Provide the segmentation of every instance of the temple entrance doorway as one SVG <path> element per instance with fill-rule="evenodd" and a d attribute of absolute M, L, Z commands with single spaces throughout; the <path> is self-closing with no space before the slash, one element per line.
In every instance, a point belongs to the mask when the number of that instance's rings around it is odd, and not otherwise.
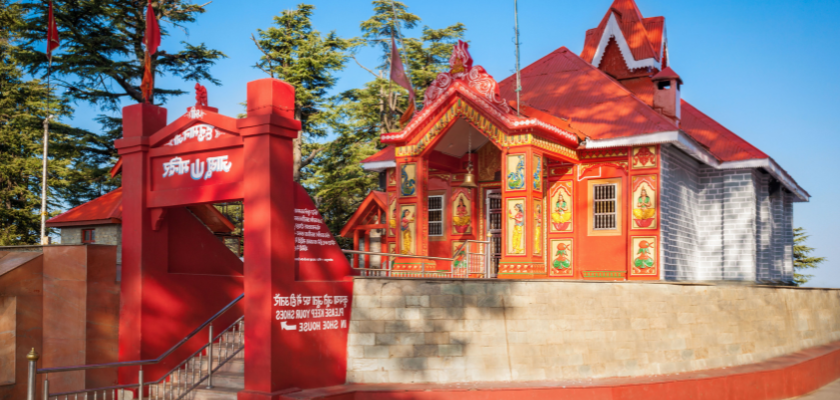
<path fill-rule="evenodd" d="M 491 271 L 492 277 L 496 277 L 498 273 L 498 269 L 502 251 L 502 198 L 500 189 L 491 189 L 486 192 L 486 211 L 487 237 L 490 242 L 489 254 L 491 258 Z"/>

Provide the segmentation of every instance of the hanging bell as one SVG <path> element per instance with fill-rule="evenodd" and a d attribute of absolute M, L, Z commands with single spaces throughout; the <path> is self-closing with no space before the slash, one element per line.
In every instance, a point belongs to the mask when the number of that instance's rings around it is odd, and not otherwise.
<path fill-rule="evenodd" d="M 464 182 L 459 186 L 469 188 L 474 188 L 478 187 L 475 180 L 475 175 L 473 174 L 471 170 L 465 175 L 465 177 Z"/>

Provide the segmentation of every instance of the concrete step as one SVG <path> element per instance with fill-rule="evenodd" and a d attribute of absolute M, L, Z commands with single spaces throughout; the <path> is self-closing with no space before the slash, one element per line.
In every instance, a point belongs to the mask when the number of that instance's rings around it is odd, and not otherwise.
<path fill-rule="evenodd" d="M 218 387 L 213 389 L 197 389 L 191 392 L 188 398 L 191 400 L 237 400 L 237 393 L 242 389 L 224 388 Z"/>

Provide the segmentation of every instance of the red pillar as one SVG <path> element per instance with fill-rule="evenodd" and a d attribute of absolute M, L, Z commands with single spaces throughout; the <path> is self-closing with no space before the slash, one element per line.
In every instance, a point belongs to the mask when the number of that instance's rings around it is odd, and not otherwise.
<path fill-rule="evenodd" d="M 245 390 L 238 394 L 239 400 L 278 399 L 282 390 L 295 386 L 290 380 L 296 361 L 288 343 L 284 343 L 280 325 L 273 320 L 272 299 L 275 293 L 288 293 L 293 287 L 295 279 L 295 251 L 293 210 L 294 206 L 293 182 L 292 139 L 296 138 L 301 127 L 299 121 L 294 121 L 294 88 L 285 82 L 268 78 L 247 83 L 247 117 L 237 122 L 244 142 L 244 210 L 246 218 L 244 277 L 245 295 L 244 302 L 246 327 L 245 372 Z"/>
<path fill-rule="evenodd" d="M 151 210 L 145 207 L 147 194 L 146 185 L 149 179 L 148 173 L 147 156 L 149 149 L 149 136 L 166 126 L 167 110 L 150 104 L 136 104 L 123 108 L 123 138 L 114 142 L 123 161 L 122 174 L 122 232 L 123 252 L 119 333 L 119 361 L 125 361 L 156 357 L 160 354 L 144 354 L 142 343 L 143 333 L 142 314 L 143 310 L 142 277 L 151 270 L 167 264 L 167 233 L 165 224 L 157 231 L 153 230 L 151 224 Z M 119 368 L 120 382 L 125 383 L 138 381 L 137 367 Z"/>

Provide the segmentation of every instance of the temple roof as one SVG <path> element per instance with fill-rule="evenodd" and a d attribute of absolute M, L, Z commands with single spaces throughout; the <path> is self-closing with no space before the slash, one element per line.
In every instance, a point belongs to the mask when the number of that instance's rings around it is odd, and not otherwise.
<path fill-rule="evenodd" d="M 110 224 L 121 224 L 122 212 L 122 187 L 81 205 L 73 208 L 48 220 L 45 224 L 49 227 L 92 226 Z M 214 233 L 231 233 L 236 226 L 211 204 L 200 204 L 187 207 L 198 219 Z"/>
<path fill-rule="evenodd" d="M 658 69 L 662 63 L 665 44 L 664 31 L 664 17 L 644 18 L 634 0 L 615 0 L 606 13 L 597 27 L 587 31 L 584 46 L 581 56 L 586 62 L 598 65 L 606 45 L 610 36 L 614 36 L 622 49 L 622 53 L 631 70 L 642 66 L 651 66 Z M 624 43 L 630 53 L 625 55 Z M 632 56 L 632 60 L 626 59 Z"/>
<path fill-rule="evenodd" d="M 343 227 L 339 236 L 350 238 L 354 229 L 359 226 L 368 225 L 367 217 L 384 213 L 387 208 L 387 193 L 379 191 L 371 191 L 362 202 L 348 221 Z M 386 221 L 377 221 L 376 224 L 384 224 Z"/>

